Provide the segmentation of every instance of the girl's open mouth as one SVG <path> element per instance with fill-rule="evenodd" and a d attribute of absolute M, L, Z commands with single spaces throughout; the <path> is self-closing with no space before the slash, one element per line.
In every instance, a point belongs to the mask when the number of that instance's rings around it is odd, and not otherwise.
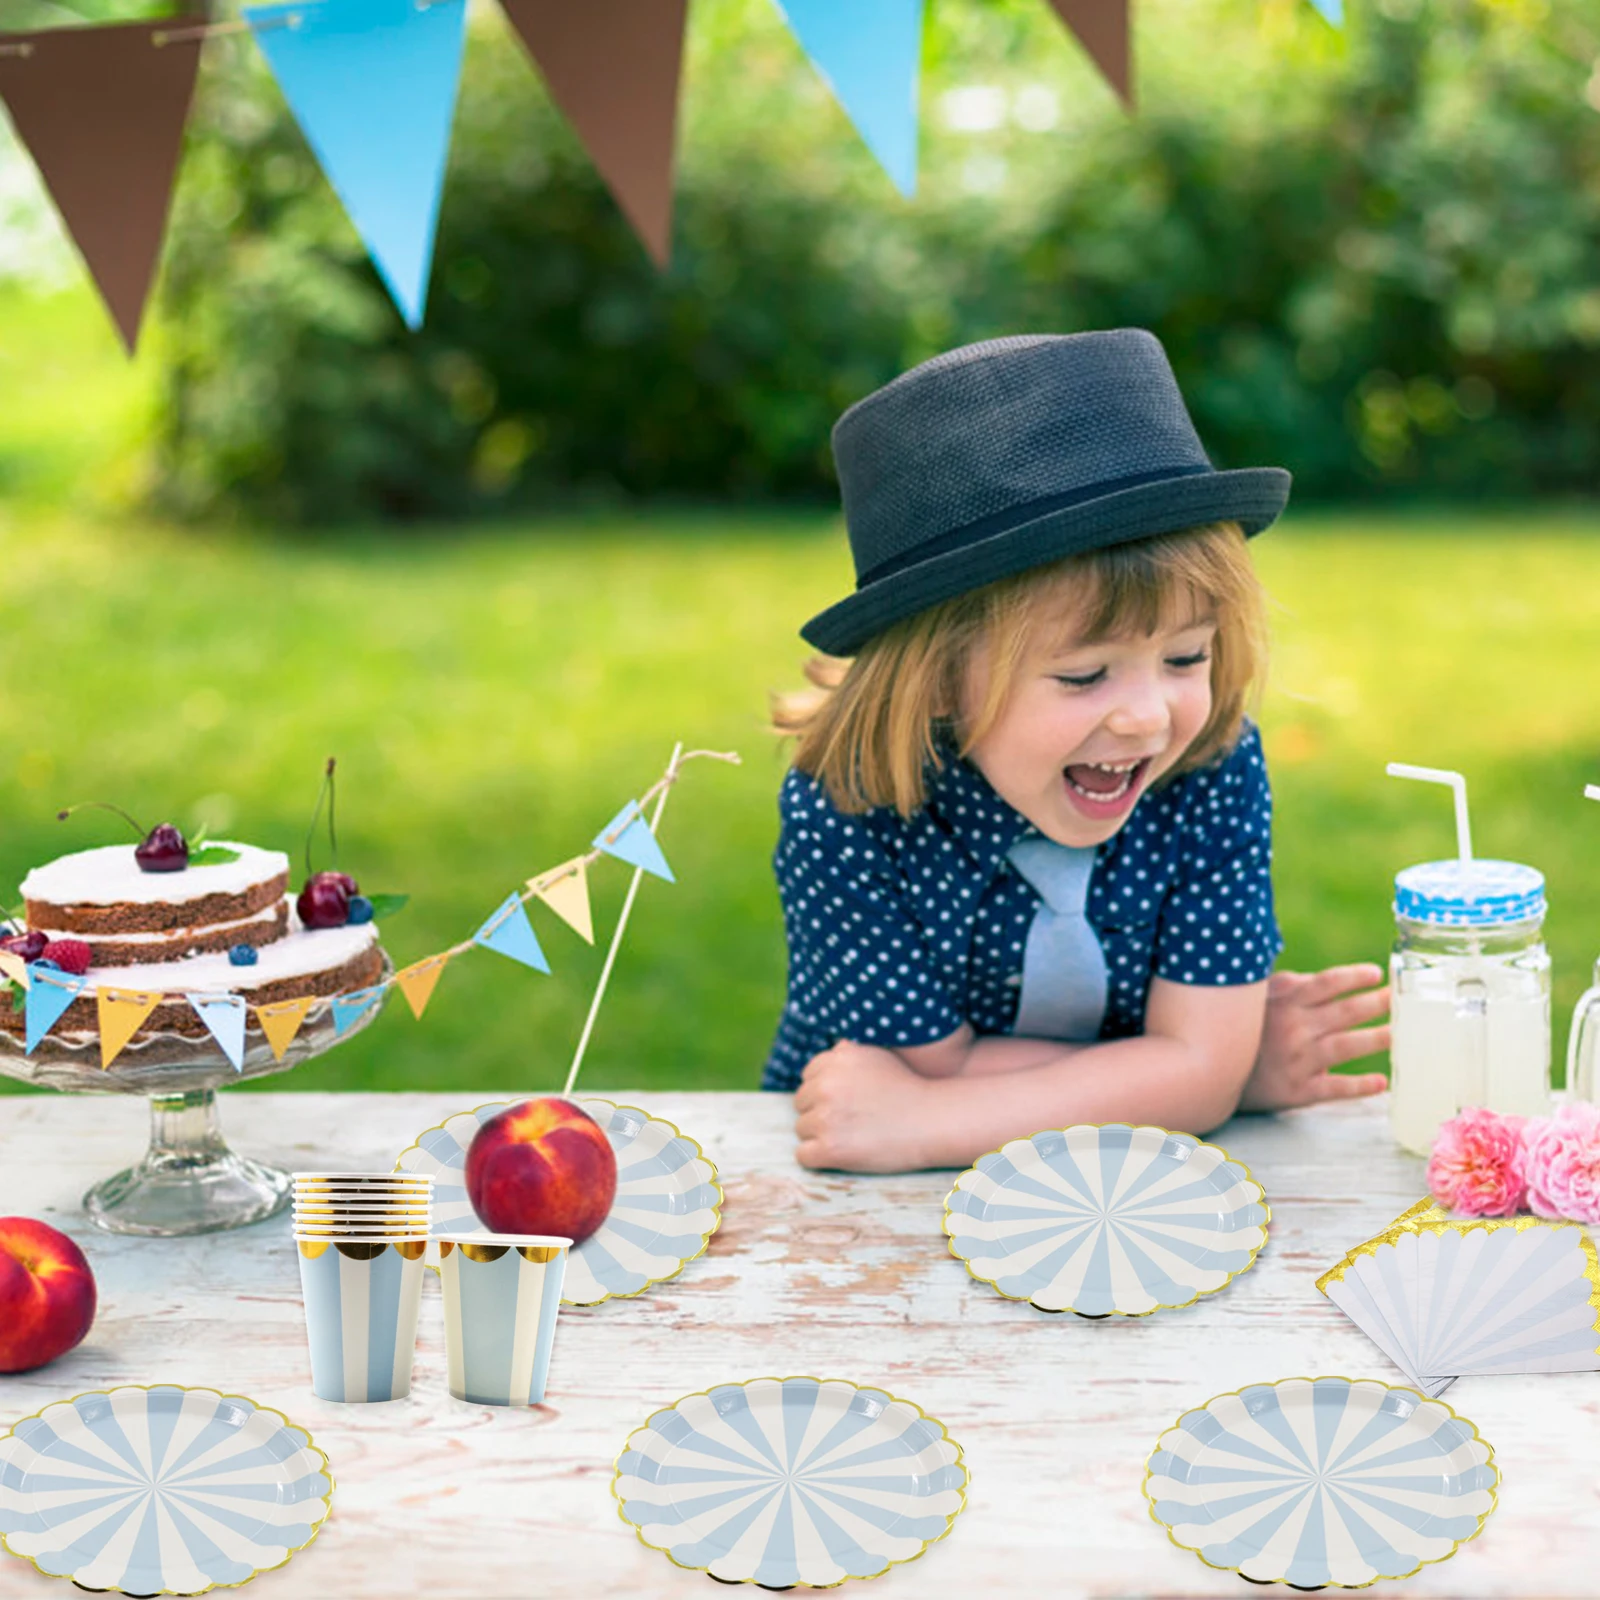
<path fill-rule="evenodd" d="M 1064 769 L 1065 786 L 1070 799 L 1085 814 L 1098 818 L 1110 817 L 1131 806 L 1152 758 L 1144 758 L 1134 762 L 1073 764 Z"/>

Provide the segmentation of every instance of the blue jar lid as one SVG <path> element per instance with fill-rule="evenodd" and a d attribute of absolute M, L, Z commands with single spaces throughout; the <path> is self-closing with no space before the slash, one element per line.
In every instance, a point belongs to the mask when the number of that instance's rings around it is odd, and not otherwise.
<path fill-rule="evenodd" d="M 1543 874 L 1527 865 L 1507 861 L 1454 859 L 1419 864 L 1402 870 L 1395 877 L 1394 915 L 1410 920 L 1435 924 L 1479 927 L 1522 922 L 1543 917 L 1546 910 Z"/>

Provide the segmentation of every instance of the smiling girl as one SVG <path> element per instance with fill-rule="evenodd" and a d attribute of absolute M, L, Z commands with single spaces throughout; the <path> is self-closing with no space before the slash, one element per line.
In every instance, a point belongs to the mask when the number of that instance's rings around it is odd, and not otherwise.
<path fill-rule="evenodd" d="M 916 368 L 844 413 L 833 439 L 857 576 L 856 592 L 808 623 L 802 636 L 826 654 L 807 668 L 816 692 L 779 703 L 777 725 L 798 743 L 780 798 L 782 829 L 775 859 L 790 951 L 788 998 L 763 1082 L 796 1093 L 798 1156 L 804 1165 L 874 1172 L 963 1165 L 1014 1137 L 1080 1122 L 1133 1121 L 1204 1133 L 1240 1109 L 1273 1109 L 1382 1089 L 1382 1074 L 1333 1075 L 1332 1066 L 1388 1047 L 1382 971 L 1364 963 L 1310 975 L 1272 972 L 1280 947 L 1270 880 L 1270 796 L 1259 734 L 1244 715 L 1264 668 L 1263 597 L 1245 543 L 1282 511 L 1290 478 L 1279 469 L 1214 470 L 1202 450 L 1158 340 L 1141 330 L 997 340 L 956 351 Z"/>

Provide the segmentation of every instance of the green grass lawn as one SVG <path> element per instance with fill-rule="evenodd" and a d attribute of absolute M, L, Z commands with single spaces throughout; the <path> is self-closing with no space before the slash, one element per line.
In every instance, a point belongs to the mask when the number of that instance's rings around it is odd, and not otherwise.
<path fill-rule="evenodd" d="M 783 755 L 762 727 L 766 691 L 798 682 L 804 651 L 794 627 L 848 583 L 843 533 L 831 517 L 627 516 L 516 527 L 362 531 L 295 539 L 198 532 L 15 508 L 0 514 L 0 883 L 12 887 L 31 864 L 66 849 L 119 839 L 119 823 L 93 814 L 57 824 L 55 808 L 80 799 L 113 799 L 147 821 L 169 818 L 297 852 L 326 754 L 340 756 L 342 861 L 369 888 L 413 895 L 386 938 L 401 963 L 463 938 L 525 877 L 583 850 L 620 804 L 655 778 L 675 741 L 742 753 L 743 766 L 692 765 L 670 802 L 661 835 L 679 883 L 645 881 L 591 1049 L 587 1085 L 754 1086 L 783 992 L 784 948 L 769 864 Z M 1262 713 L 1276 786 L 1279 908 L 1293 965 L 1383 958 L 1390 937 L 1389 884 L 1396 867 L 1452 850 L 1449 796 L 1383 777 L 1388 758 L 1461 768 L 1469 775 L 1479 853 L 1533 861 L 1549 875 L 1559 1005 L 1570 1006 L 1600 948 L 1600 808 L 1580 798 L 1583 782 L 1600 779 L 1600 713 L 1588 660 L 1600 637 L 1600 516 L 1518 514 L 1434 519 L 1292 517 L 1257 546 L 1276 603 L 1276 673 Z M 602 956 L 546 915 L 538 924 L 555 972 L 544 978 L 484 951 L 454 962 L 420 1025 L 398 1001 L 366 1034 L 274 1087 L 478 1088 L 560 1084 Z M 609 928 L 629 873 L 608 862 L 594 870 L 598 919 Z"/>
<path fill-rule="evenodd" d="M 584 1071 L 586 1086 L 753 1087 L 783 997 L 784 951 L 769 862 L 783 753 L 763 728 L 767 691 L 800 683 L 799 623 L 849 587 L 843 531 L 831 515 L 634 514 L 513 526 L 351 530 L 293 537 L 159 527 L 105 510 L 128 471 L 151 368 L 126 365 L 84 287 L 47 299 L 0 292 L 0 900 L 38 860 L 123 836 L 103 814 L 55 823 L 56 808 L 81 799 L 112 799 L 148 822 L 166 818 L 298 852 L 326 755 L 340 757 L 342 862 L 368 889 L 409 891 L 413 904 L 385 930 L 398 963 L 463 939 L 526 877 L 586 849 L 596 830 L 661 771 L 674 741 L 742 753 L 741 767 L 694 763 L 668 805 L 661 836 L 678 884 L 645 880 Z M 1534 862 L 1549 878 L 1561 1058 L 1566 1014 L 1600 953 L 1600 807 L 1580 798 L 1584 782 L 1600 781 L 1600 698 L 1591 692 L 1600 644 L 1600 509 L 1417 516 L 1293 514 L 1254 547 L 1275 602 L 1275 671 L 1262 713 L 1278 801 L 1276 881 L 1289 965 L 1384 958 L 1391 937 L 1390 882 L 1397 867 L 1454 849 L 1449 795 L 1382 775 L 1391 758 L 1467 772 L 1479 852 Z M 366 1034 L 269 1087 L 501 1088 L 559 1086 L 576 1041 L 629 870 L 604 862 L 593 873 L 602 940 L 595 950 L 536 908 L 553 975 L 544 978 L 485 951 L 453 962 L 421 1024 L 397 1000 Z"/>

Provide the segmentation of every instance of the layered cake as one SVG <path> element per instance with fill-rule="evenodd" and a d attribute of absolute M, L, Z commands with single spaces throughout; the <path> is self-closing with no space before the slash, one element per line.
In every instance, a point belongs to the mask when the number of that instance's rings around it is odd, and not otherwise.
<path fill-rule="evenodd" d="M 370 985 L 382 976 L 383 957 L 375 924 L 369 921 L 333 927 L 304 928 L 288 897 L 289 860 L 284 853 L 221 841 L 208 853 L 233 856 L 223 863 L 151 870 L 136 859 L 136 846 L 106 846 L 63 856 L 31 871 L 21 885 L 28 929 L 80 957 L 83 945 L 88 949 L 87 984 L 53 1030 L 57 1035 L 97 1030 L 96 985 L 171 995 L 152 1012 L 140 1032 L 175 1032 L 202 1038 L 208 1031 L 183 994 L 234 992 L 253 1006 L 308 996 L 333 996 Z M 23 1013 L 0 1005 L 0 1024 L 16 1034 L 23 1030 Z"/>

